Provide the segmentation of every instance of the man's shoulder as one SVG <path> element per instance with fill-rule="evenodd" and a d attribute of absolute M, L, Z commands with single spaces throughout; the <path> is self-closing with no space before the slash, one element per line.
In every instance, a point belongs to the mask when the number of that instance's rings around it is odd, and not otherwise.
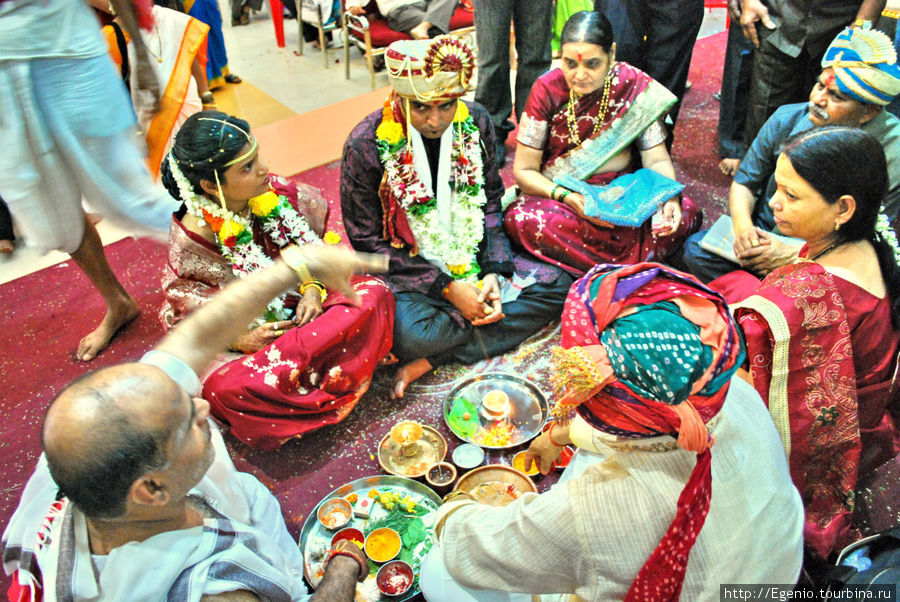
<path fill-rule="evenodd" d="M 807 102 L 801 102 L 779 106 L 768 120 L 766 125 L 772 124 L 779 131 L 785 130 L 790 132 L 800 120 L 808 116 L 809 110 L 809 106 Z"/>
<path fill-rule="evenodd" d="M 886 149 L 889 145 L 895 148 L 900 142 L 900 119 L 886 110 L 882 109 L 877 116 L 862 126 L 862 129 L 880 140 Z M 890 163 L 891 156 L 888 157 Z"/>
<path fill-rule="evenodd" d="M 468 108 L 469 112 L 476 124 L 480 124 L 486 120 L 486 121 L 490 122 L 490 115 L 486 109 L 480 104 L 474 101 L 463 101 Z"/>
<path fill-rule="evenodd" d="M 368 143 L 375 144 L 375 132 L 382 119 L 382 109 L 379 108 L 364 117 L 353 129 L 347 139 L 347 145 L 356 145 Z"/>

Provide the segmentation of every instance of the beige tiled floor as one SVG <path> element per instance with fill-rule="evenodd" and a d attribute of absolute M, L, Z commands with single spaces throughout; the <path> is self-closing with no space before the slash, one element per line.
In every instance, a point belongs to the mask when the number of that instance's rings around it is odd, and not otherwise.
<path fill-rule="evenodd" d="M 306 44 L 304 56 L 297 54 L 298 29 L 295 21 L 285 21 L 285 48 L 278 48 L 267 4 L 248 26 L 231 27 L 227 0 L 218 0 L 225 20 L 224 32 L 231 71 L 240 75 L 246 83 L 225 86 L 215 92 L 221 109 L 244 117 L 256 128 L 277 129 L 277 122 L 305 113 L 357 97 L 370 92 L 370 82 L 364 59 L 356 49 L 351 50 L 350 80 L 345 79 L 340 48 L 331 48 L 329 66 L 324 68 L 320 51 Z M 68 259 L 67 255 L 55 252 L 44 255 L 29 247 L 20 239 L 12 256 L 0 255 L 0 284 Z M 708 11 L 700 36 L 712 35 L 724 29 L 725 13 L 722 8 Z M 129 235 L 127 231 L 102 220 L 97 226 L 105 245 Z M 388 86 L 387 76 L 382 72 L 376 75 L 376 87 Z M 291 152 L 289 143 L 273 150 L 283 153 Z M 275 164 L 279 158 L 269 158 Z M 336 156 L 321 161 L 332 161 Z M 343 140 L 337 140 L 337 149 Z M 299 135 L 305 134 L 301 126 Z M 314 135 L 322 135 L 319 129 Z"/>

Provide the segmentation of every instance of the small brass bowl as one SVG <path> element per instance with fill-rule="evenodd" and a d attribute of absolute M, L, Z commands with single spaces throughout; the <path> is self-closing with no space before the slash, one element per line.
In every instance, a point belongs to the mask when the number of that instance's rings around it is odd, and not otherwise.
<path fill-rule="evenodd" d="M 386 527 L 382 527 L 372 531 L 366 538 L 364 548 L 367 556 L 375 563 L 384 563 L 394 559 L 399 553 L 402 547 L 402 541 L 399 534 L 394 530 Z M 391 546 L 389 550 L 390 553 L 380 557 L 372 552 L 372 547 L 371 542 L 377 537 L 386 537 L 390 542 Z"/>
<path fill-rule="evenodd" d="M 353 514 L 351 504 L 344 498 L 339 497 L 326 500 L 319 507 L 317 513 L 317 517 L 320 523 L 328 530 L 336 530 L 341 528 L 348 524 L 352 518 Z"/>
<path fill-rule="evenodd" d="M 512 464 L 513 468 L 521 472 L 527 476 L 533 476 L 539 474 L 539 468 L 537 462 L 533 462 L 531 468 L 527 470 L 525 468 L 525 456 L 527 451 L 523 450 L 515 454 Z"/>
<path fill-rule="evenodd" d="M 408 592 L 412 586 L 414 579 L 414 573 L 412 568 L 407 562 L 400 560 L 394 560 L 384 564 L 376 574 L 376 583 L 380 592 L 385 595 L 393 597 L 400 596 Z"/>

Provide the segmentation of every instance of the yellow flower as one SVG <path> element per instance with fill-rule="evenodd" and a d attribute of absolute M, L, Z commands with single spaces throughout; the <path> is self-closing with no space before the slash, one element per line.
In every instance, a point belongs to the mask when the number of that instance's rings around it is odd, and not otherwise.
<path fill-rule="evenodd" d="M 219 241 L 223 244 L 231 237 L 236 237 L 244 231 L 244 227 L 239 223 L 229 220 L 225 220 L 218 234 Z"/>
<path fill-rule="evenodd" d="M 392 145 L 397 143 L 404 138 L 403 133 L 403 129 L 401 125 L 392 119 L 389 120 L 383 119 L 376 131 L 376 135 L 377 139 L 385 141 Z"/>
<path fill-rule="evenodd" d="M 333 231 L 327 231 L 324 235 L 323 240 L 326 244 L 335 245 L 339 244 L 342 240 L 339 234 Z"/>
<path fill-rule="evenodd" d="M 277 207 L 280 202 L 278 195 L 271 189 L 263 194 L 249 199 L 248 203 L 253 213 L 260 217 L 267 216 Z"/>
<path fill-rule="evenodd" d="M 448 268 L 453 275 L 461 275 L 466 273 L 469 268 L 468 264 L 447 264 Z"/>
<path fill-rule="evenodd" d="M 460 122 L 466 120 L 469 116 L 469 112 L 467 107 L 465 103 L 461 100 L 457 102 L 457 109 L 454 118 L 454 122 Z"/>

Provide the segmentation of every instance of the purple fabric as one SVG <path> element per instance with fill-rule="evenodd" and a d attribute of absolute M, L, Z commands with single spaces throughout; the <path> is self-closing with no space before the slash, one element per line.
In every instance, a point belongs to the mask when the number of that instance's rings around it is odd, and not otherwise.
<path fill-rule="evenodd" d="M 369 115 L 353 129 L 345 145 L 341 165 L 341 208 L 345 229 L 354 248 L 361 251 L 386 254 L 390 256 L 390 266 L 387 279 L 395 291 L 419 292 L 440 299 L 442 290 L 450 281 L 450 277 L 420 256 L 410 256 L 408 247 L 394 248 L 384 237 L 382 208 L 378 192 L 384 172 L 375 141 L 375 132 L 381 121 L 382 112 L 381 108 Z M 475 122 L 480 131 L 487 203 L 484 208 L 485 218 L 485 235 L 476 258 L 484 273 L 495 273 L 511 276 L 514 271 L 521 274 L 533 273 L 539 283 L 551 283 L 557 278 L 559 271 L 548 264 L 512 252 L 502 225 L 502 215 L 500 201 L 504 188 L 494 160 L 494 134 L 489 115 L 481 106 L 473 103 L 466 103 Z"/>

